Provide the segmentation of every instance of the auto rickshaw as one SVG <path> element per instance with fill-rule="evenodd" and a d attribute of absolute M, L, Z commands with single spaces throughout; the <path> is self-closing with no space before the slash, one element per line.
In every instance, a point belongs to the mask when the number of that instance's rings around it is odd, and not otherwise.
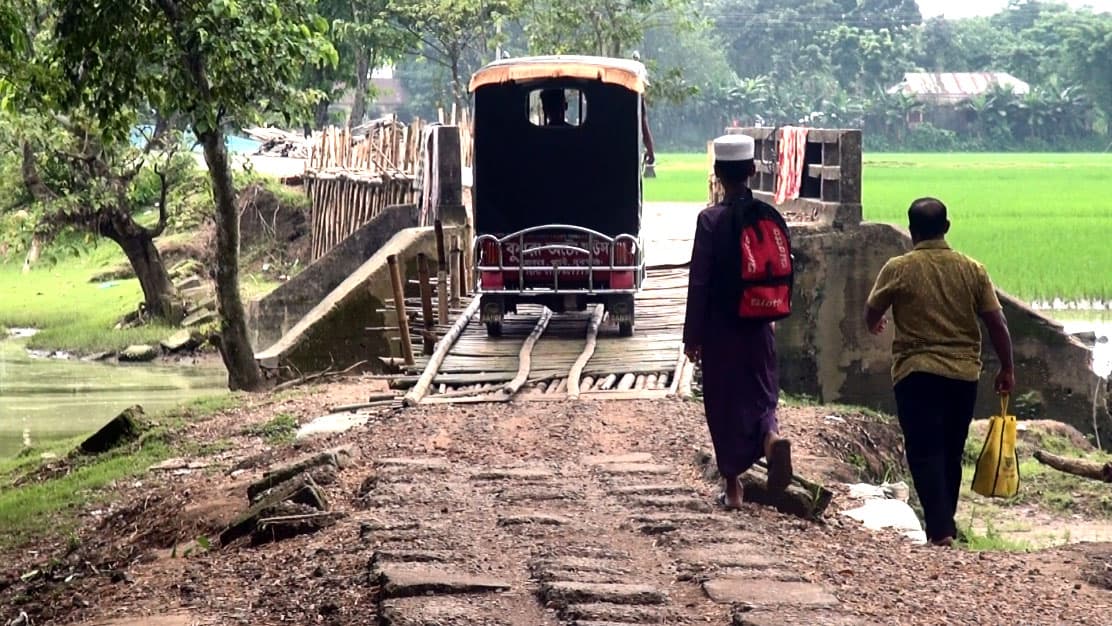
<path fill-rule="evenodd" d="M 643 245 L 639 235 L 642 213 L 642 127 L 646 68 L 637 61 L 585 56 L 547 56 L 498 60 L 474 73 L 469 86 L 474 96 L 473 133 L 474 284 L 481 301 L 480 314 L 490 336 L 500 336 L 505 314 L 516 313 L 519 303 L 540 303 L 556 313 L 585 310 L 588 305 L 601 303 L 623 337 L 634 332 L 634 296 L 641 288 L 645 273 Z"/>

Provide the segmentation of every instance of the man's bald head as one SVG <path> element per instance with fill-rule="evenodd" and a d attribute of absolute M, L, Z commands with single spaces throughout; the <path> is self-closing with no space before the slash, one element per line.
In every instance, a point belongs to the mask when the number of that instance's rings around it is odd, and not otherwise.
<path fill-rule="evenodd" d="M 915 200 L 911 205 L 908 212 L 909 224 L 909 229 L 915 241 L 923 241 L 942 237 L 948 232 L 950 224 L 947 218 L 947 208 L 940 200 L 928 197 Z"/>

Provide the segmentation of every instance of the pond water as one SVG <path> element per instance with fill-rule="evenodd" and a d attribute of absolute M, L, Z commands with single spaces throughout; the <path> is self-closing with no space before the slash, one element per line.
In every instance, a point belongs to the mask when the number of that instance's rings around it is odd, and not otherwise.
<path fill-rule="evenodd" d="M 1112 375 L 1112 310 L 1106 309 L 1100 310 L 1059 309 L 1055 310 L 1040 310 L 1041 313 L 1061 323 L 1068 334 L 1088 332 L 1094 333 L 1098 341 L 1093 347 L 1093 368 L 1096 373 L 1106 378 Z"/>
<path fill-rule="evenodd" d="M 0 458 L 11 457 L 26 445 L 41 446 L 57 440 L 92 433 L 128 406 L 139 403 L 148 414 L 174 407 L 194 399 L 226 393 L 226 375 L 220 363 L 205 366 L 146 364 L 122 365 L 36 357 L 28 354 L 20 338 L 0 338 Z"/>

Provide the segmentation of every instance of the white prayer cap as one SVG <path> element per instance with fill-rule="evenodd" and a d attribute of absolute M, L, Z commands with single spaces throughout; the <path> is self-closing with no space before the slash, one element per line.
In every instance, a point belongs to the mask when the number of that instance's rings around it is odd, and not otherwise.
<path fill-rule="evenodd" d="M 742 134 L 732 134 L 717 137 L 713 143 L 714 156 L 716 161 L 738 161 L 753 160 L 755 152 L 755 143 L 753 138 Z"/>

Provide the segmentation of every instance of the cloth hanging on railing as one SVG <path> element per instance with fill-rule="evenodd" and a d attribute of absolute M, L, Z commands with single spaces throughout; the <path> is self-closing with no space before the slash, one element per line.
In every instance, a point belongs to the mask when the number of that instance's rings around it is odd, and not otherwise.
<path fill-rule="evenodd" d="M 780 129 L 778 141 L 778 175 L 776 183 L 774 202 L 778 205 L 799 196 L 803 171 L 806 148 L 806 142 L 808 129 L 801 127 L 785 126 Z"/>

